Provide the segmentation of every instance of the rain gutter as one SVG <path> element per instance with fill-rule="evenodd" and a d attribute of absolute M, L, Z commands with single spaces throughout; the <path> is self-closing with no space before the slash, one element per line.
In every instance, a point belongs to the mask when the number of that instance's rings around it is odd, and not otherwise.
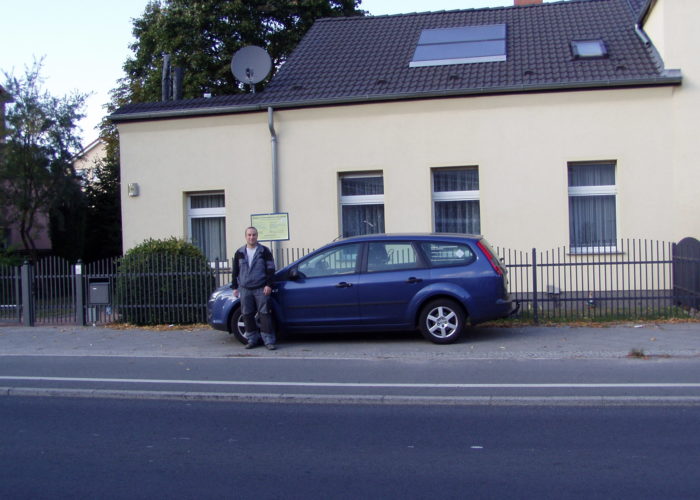
<path fill-rule="evenodd" d="M 112 114 L 108 118 L 116 123 L 131 121 L 154 120 L 170 118 L 184 118 L 189 117 L 269 111 L 273 105 L 276 110 L 285 109 L 383 102 L 450 97 L 462 97 L 518 93 L 530 93 L 548 91 L 603 90 L 625 87 L 644 87 L 678 85 L 682 83 L 682 75 L 680 70 L 667 70 L 664 76 L 654 78 L 607 81 L 595 81 L 572 84 L 527 85 L 493 88 L 466 89 L 390 94 L 369 94 L 356 96 L 294 101 L 283 101 L 244 105 L 219 106 L 206 108 L 196 108 L 116 114 Z"/>

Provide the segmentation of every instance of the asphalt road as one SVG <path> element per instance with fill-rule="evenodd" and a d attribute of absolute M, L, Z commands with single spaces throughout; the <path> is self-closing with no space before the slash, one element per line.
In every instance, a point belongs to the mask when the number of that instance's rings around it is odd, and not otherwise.
<path fill-rule="evenodd" d="M 628 499 L 696 498 L 700 489 L 700 407 L 593 407 L 353 405 L 254 404 L 54 398 L 0 398 L 0 498 L 62 499 L 67 498 L 189 498 L 293 499 L 420 498 L 605 498 Z"/>
<path fill-rule="evenodd" d="M 10 356 L 0 358 L 0 394 L 19 396 L 49 396 L 157 399 L 176 399 L 196 401 L 280 402 L 377 404 L 474 405 L 650 405 L 700 405 L 700 364 L 697 359 L 591 359 L 501 360 L 351 359 L 328 359 L 271 357 L 202 358 L 140 357 Z"/>
<path fill-rule="evenodd" d="M 263 349 L 246 350 L 228 334 L 207 329 L 159 330 L 64 327 L 22 328 L 0 327 L 0 395 L 34 396 L 60 396 L 274 402 L 464 404 L 700 404 L 700 323 L 664 324 L 617 325 L 606 328 L 476 328 L 458 344 L 442 346 L 423 341 L 416 332 L 392 335 L 298 336 L 285 340 L 276 352 Z M 629 357 L 634 352 L 644 356 Z"/>

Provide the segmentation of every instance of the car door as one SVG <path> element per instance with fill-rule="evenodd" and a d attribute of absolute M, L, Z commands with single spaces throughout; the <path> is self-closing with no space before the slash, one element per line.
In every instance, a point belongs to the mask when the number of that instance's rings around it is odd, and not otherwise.
<path fill-rule="evenodd" d="M 412 316 L 408 310 L 411 301 L 416 294 L 430 282 L 430 271 L 426 266 L 413 244 L 409 241 L 375 241 L 368 243 L 366 271 L 360 275 L 359 294 L 359 302 L 363 323 L 369 325 L 402 327 L 410 325 Z"/>
<path fill-rule="evenodd" d="M 338 329 L 348 325 L 357 325 L 360 321 L 358 301 L 358 263 L 361 246 L 360 242 L 336 246 L 311 255 L 292 268 L 286 281 L 278 283 L 275 299 L 282 311 L 282 320 L 287 328 L 298 329 Z"/>

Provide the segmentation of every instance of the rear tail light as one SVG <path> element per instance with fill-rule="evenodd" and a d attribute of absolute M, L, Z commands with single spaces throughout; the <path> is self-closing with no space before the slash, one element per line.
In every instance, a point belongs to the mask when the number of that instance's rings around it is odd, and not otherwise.
<path fill-rule="evenodd" d="M 478 241 L 477 245 L 481 250 L 488 260 L 495 272 L 500 276 L 504 276 L 504 270 L 500 265 L 497 259 L 488 247 L 480 241 Z"/>

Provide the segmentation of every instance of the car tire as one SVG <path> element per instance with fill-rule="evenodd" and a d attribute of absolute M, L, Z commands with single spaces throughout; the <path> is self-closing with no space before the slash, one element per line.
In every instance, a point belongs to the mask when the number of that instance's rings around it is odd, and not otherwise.
<path fill-rule="evenodd" d="M 435 299 L 425 305 L 421 311 L 419 319 L 419 329 L 424 337 L 434 343 L 439 344 L 447 344 L 455 342 L 461 335 L 464 330 L 466 322 L 466 315 L 463 308 L 455 301 L 448 299 Z"/>
<path fill-rule="evenodd" d="M 234 335 L 237 340 L 243 344 L 247 344 L 247 340 L 244 334 L 245 332 L 245 328 L 241 312 L 241 308 L 237 307 L 232 313 L 229 320 L 229 332 Z"/>

